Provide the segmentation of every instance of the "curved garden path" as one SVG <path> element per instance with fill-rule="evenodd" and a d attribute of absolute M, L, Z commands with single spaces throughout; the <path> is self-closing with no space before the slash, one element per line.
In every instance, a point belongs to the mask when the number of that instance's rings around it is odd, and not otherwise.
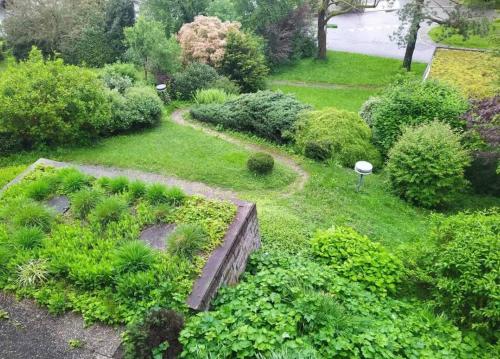
<path fill-rule="evenodd" d="M 174 110 L 171 116 L 174 123 L 200 130 L 206 134 L 218 138 L 246 149 L 252 152 L 262 152 L 270 154 L 276 161 L 296 172 L 297 176 L 296 180 L 288 186 L 285 191 L 287 196 L 303 189 L 309 178 L 309 173 L 304 170 L 292 157 L 265 146 L 249 142 L 232 136 L 226 133 L 223 133 L 193 122 L 185 120 L 184 115 L 188 111 L 185 109 Z"/>

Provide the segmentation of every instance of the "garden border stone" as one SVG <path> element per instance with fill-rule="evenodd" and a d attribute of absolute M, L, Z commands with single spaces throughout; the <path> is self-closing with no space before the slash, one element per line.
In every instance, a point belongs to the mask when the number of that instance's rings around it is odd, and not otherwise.
<path fill-rule="evenodd" d="M 171 177 L 133 170 L 89 165 L 81 165 L 56 161 L 40 158 L 0 190 L 0 195 L 8 188 L 19 182 L 39 165 L 51 166 L 56 168 L 73 167 L 88 175 L 96 177 L 114 177 L 123 176 L 133 179 L 153 183 L 159 183 L 182 188 L 188 195 L 200 195 L 205 197 L 232 201 L 238 207 L 236 215 L 225 234 L 222 244 L 211 253 L 199 277 L 194 283 L 192 291 L 187 300 L 187 304 L 191 309 L 199 311 L 208 310 L 211 302 L 220 287 L 236 283 L 245 269 L 248 257 L 253 251 L 259 248 L 261 244 L 256 206 L 255 204 L 237 199 L 233 192 L 212 188 L 202 183 L 186 181 Z"/>

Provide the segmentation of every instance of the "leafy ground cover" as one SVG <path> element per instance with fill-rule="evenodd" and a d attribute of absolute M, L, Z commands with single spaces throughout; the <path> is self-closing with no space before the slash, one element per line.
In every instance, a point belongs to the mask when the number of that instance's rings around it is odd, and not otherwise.
<path fill-rule="evenodd" d="M 125 178 L 101 178 L 97 180 L 70 168 L 56 170 L 49 167 L 40 167 L 3 193 L 0 208 L 0 288 L 27 297 L 32 297 L 55 314 L 71 310 L 81 312 L 86 322 L 100 321 L 111 324 L 126 324 L 141 316 L 152 307 L 167 307 L 186 312 L 185 300 L 209 253 L 219 245 L 236 212 L 235 204 L 186 196 L 180 189 L 168 188 L 158 184 L 147 185 L 141 182 L 130 182 Z M 138 239 L 142 230 L 153 224 L 174 223 L 177 227 L 168 239 L 165 252 L 154 250 Z M 70 210 L 62 215 L 50 207 L 47 200 L 66 195 L 70 203 Z"/>
<path fill-rule="evenodd" d="M 294 94 L 299 100 L 312 105 L 318 109 L 331 106 L 357 112 L 363 102 L 371 96 L 377 94 L 380 89 L 391 82 L 397 74 L 401 73 L 401 61 L 387 58 L 342 52 L 329 51 L 327 61 L 321 61 L 311 58 L 300 60 L 297 64 L 280 67 L 269 79 L 269 85 L 272 89 Z M 426 67 L 424 63 L 414 63 L 412 71 L 416 76 L 421 76 Z M 329 83 L 331 88 L 326 87 Z"/>
<path fill-rule="evenodd" d="M 457 47 L 484 49 L 490 49 L 500 46 L 498 45 L 500 30 L 500 19 L 496 19 L 491 25 L 489 33 L 484 36 L 481 36 L 472 34 L 465 38 L 461 35 L 453 32 L 453 30 L 448 30 L 442 26 L 438 26 L 434 27 L 429 31 L 429 35 L 433 41 L 446 45 Z"/>
<path fill-rule="evenodd" d="M 499 83 L 500 79 L 500 63 L 497 57 L 491 54 L 482 52 L 454 50 L 438 49 L 433 60 L 429 77 L 443 81 L 453 85 L 460 89 L 464 94 L 470 97 L 484 97 L 493 96 L 499 93 L 500 89 Z"/>

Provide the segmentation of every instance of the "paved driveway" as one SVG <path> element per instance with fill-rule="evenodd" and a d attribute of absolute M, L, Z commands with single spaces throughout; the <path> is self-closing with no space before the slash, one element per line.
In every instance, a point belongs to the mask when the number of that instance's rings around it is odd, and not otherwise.
<path fill-rule="evenodd" d="M 327 42 L 327 48 L 332 50 L 352 52 L 382 56 L 402 59 L 404 56 L 405 48 L 398 48 L 396 43 L 391 41 L 389 37 L 399 26 L 397 11 L 367 11 L 363 13 L 355 13 L 342 15 L 332 18 L 329 23 L 335 24 L 339 27 L 335 29 L 328 29 Z M 419 36 L 414 54 L 414 60 L 422 62 L 429 62 L 432 56 L 435 46 L 428 36 L 429 25 L 423 24 L 419 32 Z M 401 0 L 402 6 L 406 0 Z"/>

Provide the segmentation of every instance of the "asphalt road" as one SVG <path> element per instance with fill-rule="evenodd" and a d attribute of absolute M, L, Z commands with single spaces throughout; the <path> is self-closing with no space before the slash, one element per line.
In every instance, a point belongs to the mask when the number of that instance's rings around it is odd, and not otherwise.
<path fill-rule="evenodd" d="M 403 59 L 405 50 L 404 48 L 398 48 L 397 44 L 388 38 L 399 26 L 397 11 L 368 11 L 363 13 L 352 13 L 338 16 L 331 19 L 329 24 L 334 24 L 339 27 L 335 29 L 329 28 L 327 36 L 327 48 L 333 50 L 360 53 Z M 426 24 L 422 24 L 413 58 L 415 61 L 426 62 L 430 62 L 435 46 L 431 39 L 427 35 L 430 26 Z"/>

